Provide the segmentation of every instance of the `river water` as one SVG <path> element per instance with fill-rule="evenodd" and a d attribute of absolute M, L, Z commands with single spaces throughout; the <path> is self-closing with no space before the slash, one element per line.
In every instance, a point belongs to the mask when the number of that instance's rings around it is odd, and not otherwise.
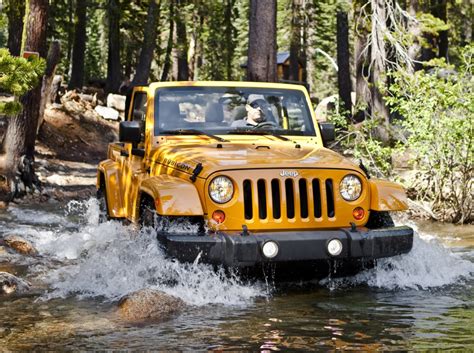
<path fill-rule="evenodd" d="M 474 350 L 474 227 L 418 223 L 409 223 L 417 230 L 413 250 L 409 254 L 378 262 L 377 267 L 353 277 L 301 283 L 275 283 L 271 281 L 244 282 L 238 278 L 214 271 L 202 264 L 179 264 L 164 257 L 151 231 L 139 231 L 133 226 L 114 222 L 98 223 L 96 201 L 72 202 L 66 205 L 44 204 L 40 207 L 12 206 L 0 212 L 0 234 L 16 233 L 31 241 L 40 252 L 40 257 L 26 257 L 0 251 L 0 270 L 13 273 L 31 282 L 32 290 L 26 294 L 0 297 L 0 351 L 21 349 L 76 350 L 117 349 L 199 350 L 249 350 L 253 351 L 353 349 L 368 350 L 404 350 L 447 349 Z M 188 305 L 182 313 L 166 321 L 134 325 L 121 321 L 117 313 L 117 300 L 125 294 L 144 288 L 158 289 L 183 299 Z"/>

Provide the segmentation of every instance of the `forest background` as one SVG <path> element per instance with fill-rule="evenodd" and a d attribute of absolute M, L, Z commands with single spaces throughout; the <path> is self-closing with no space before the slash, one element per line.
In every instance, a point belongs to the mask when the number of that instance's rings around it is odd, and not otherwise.
<path fill-rule="evenodd" d="M 45 96 L 44 86 L 50 86 L 53 73 L 61 75 L 66 89 L 80 91 L 85 86 L 95 86 L 109 93 L 118 93 L 122 88 L 154 81 L 183 80 L 236 80 L 279 81 L 275 65 L 262 65 L 260 59 L 269 53 L 276 58 L 276 52 L 288 52 L 289 60 L 285 80 L 296 81 L 301 78 L 308 86 L 315 104 L 332 95 L 334 107 L 326 116 L 338 126 L 338 141 L 334 147 L 361 161 L 374 176 L 401 178 L 393 170 L 393 163 L 403 157 L 414 172 L 404 181 L 412 197 L 435 219 L 460 223 L 473 222 L 473 214 L 473 126 L 474 100 L 472 71 L 474 14 L 471 0 L 355 0 L 351 1 L 283 0 L 134 0 L 0 0 L 0 48 L 9 48 L 0 50 L 0 91 L 14 99 L 0 105 L 0 111 L 10 117 L 0 140 L 0 187 L 4 195 L 17 194 L 17 183 L 25 184 L 26 190 L 35 188 L 34 165 L 34 140 L 41 123 L 42 106 Z M 43 60 L 22 58 L 24 50 L 36 51 Z M 25 130 L 21 144 L 14 141 L 13 127 L 18 131 Z"/>

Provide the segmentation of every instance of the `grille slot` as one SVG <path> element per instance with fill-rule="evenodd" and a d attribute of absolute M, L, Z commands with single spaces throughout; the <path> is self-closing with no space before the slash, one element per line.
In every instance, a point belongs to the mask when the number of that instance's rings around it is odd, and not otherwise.
<path fill-rule="evenodd" d="M 293 180 L 291 179 L 286 179 L 285 182 L 286 201 L 287 211 L 287 217 L 292 220 L 295 216 L 295 204 L 294 189 Z"/>
<path fill-rule="evenodd" d="M 327 213 L 328 217 L 334 217 L 335 215 L 335 211 L 333 187 L 333 183 L 332 179 L 327 179 L 325 183 L 326 185 L 326 195 L 327 209 Z"/>
<path fill-rule="evenodd" d="M 306 179 L 300 179 L 298 183 L 299 183 L 300 208 L 301 218 L 308 218 L 308 200 L 307 183 Z"/>
<path fill-rule="evenodd" d="M 267 217 L 267 210 L 266 189 L 266 185 L 265 180 L 261 179 L 257 182 L 258 199 L 259 217 L 261 219 L 266 219 Z"/>
<path fill-rule="evenodd" d="M 322 216 L 321 194 L 320 187 L 320 181 L 317 179 L 313 179 L 312 182 L 313 199 L 314 211 L 314 217 L 317 218 L 321 218 Z"/>
<path fill-rule="evenodd" d="M 272 202 L 273 218 L 276 219 L 280 219 L 281 217 L 281 200 L 280 183 L 278 179 L 272 179 L 271 183 L 272 195 Z"/>
<path fill-rule="evenodd" d="M 249 180 L 244 180 L 243 184 L 244 204 L 244 209 L 245 219 L 249 220 L 253 218 L 253 211 L 252 192 L 252 188 L 251 181 Z"/>

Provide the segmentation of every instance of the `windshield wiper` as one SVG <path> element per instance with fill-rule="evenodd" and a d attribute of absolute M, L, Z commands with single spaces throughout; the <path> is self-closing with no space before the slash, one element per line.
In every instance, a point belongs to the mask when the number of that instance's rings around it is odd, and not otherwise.
<path fill-rule="evenodd" d="M 273 130 L 268 130 L 248 129 L 244 128 L 242 129 L 237 129 L 229 131 L 230 134 L 236 134 L 240 135 L 241 134 L 243 135 L 247 134 L 252 135 L 270 135 L 275 137 L 283 141 L 290 141 L 292 140 L 288 138 L 281 135 L 277 133 Z"/>
<path fill-rule="evenodd" d="M 177 130 L 172 130 L 160 131 L 162 132 L 160 133 L 174 135 L 172 134 L 179 135 L 204 135 L 220 142 L 229 142 L 229 141 L 225 139 L 212 134 L 207 133 L 207 132 L 195 129 L 175 129 Z"/>

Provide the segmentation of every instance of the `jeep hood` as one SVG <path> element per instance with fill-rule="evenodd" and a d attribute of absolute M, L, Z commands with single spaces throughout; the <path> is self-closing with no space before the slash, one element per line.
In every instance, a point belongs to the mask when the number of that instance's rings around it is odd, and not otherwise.
<path fill-rule="evenodd" d="M 206 178 L 213 173 L 219 171 L 241 169 L 255 169 L 268 168 L 289 169 L 312 168 L 337 169 L 348 169 L 360 172 L 360 168 L 355 164 L 337 153 L 322 147 L 314 146 L 299 146 L 292 142 L 282 143 L 252 144 L 247 143 L 241 144 L 237 143 L 227 144 L 181 144 L 165 145 L 152 152 L 151 158 L 156 163 L 175 168 L 191 173 L 200 162 L 203 168 L 198 177 Z"/>

